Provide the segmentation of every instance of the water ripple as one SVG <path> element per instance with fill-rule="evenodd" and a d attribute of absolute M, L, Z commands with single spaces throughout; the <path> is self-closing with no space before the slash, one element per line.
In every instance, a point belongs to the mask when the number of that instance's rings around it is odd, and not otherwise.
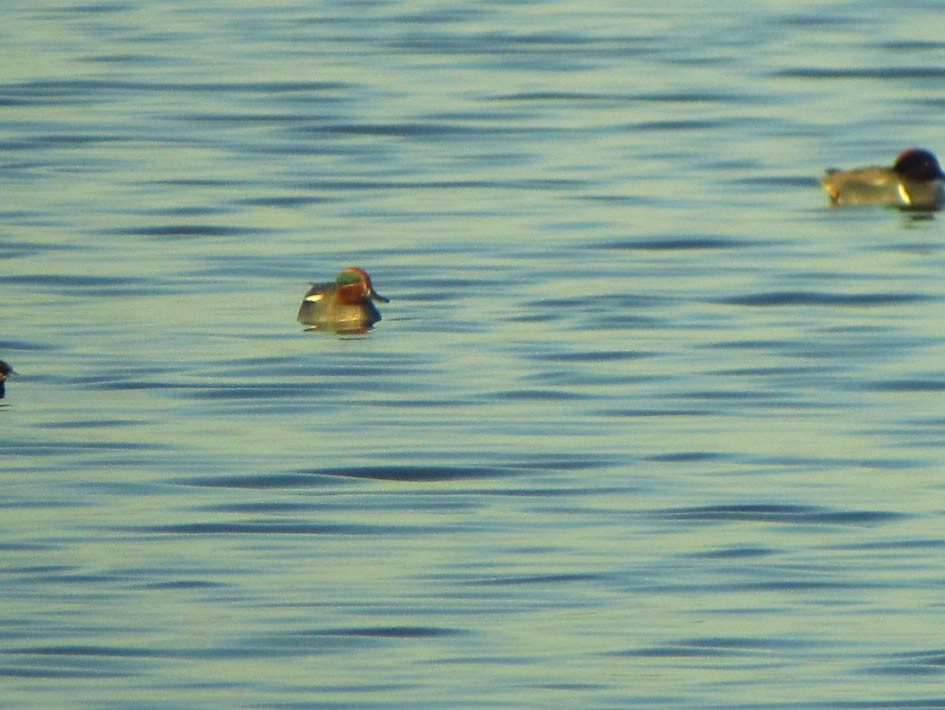
<path fill-rule="evenodd" d="M 945 391 L 945 379 L 935 378 L 912 378 L 907 379 L 876 381 L 863 383 L 859 387 L 868 391 L 883 392 L 938 392 Z"/>
<path fill-rule="evenodd" d="M 504 477 L 514 475 L 519 472 L 511 468 L 497 467 L 425 466 L 392 466 L 355 466 L 343 468 L 331 468 L 310 470 L 305 473 L 322 476 L 334 476 L 348 478 L 361 478 L 410 482 L 425 482 Z"/>
<path fill-rule="evenodd" d="M 447 529 L 441 526 L 382 525 L 333 523 L 316 524 L 312 523 L 262 522 L 201 522 L 121 528 L 126 531 L 145 534 L 193 535 L 246 535 L 361 536 L 418 535 L 441 533 Z"/>
<path fill-rule="evenodd" d="M 898 81 L 903 80 L 918 80 L 945 79 L 945 69 L 939 67 L 919 66 L 910 67 L 883 67 L 833 68 L 811 67 L 781 70 L 774 72 L 774 76 L 789 78 L 794 78 L 818 80 L 825 79 L 861 79 L 874 80 L 881 79 Z"/>
<path fill-rule="evenodd" d="M 813 291 L 774 291 L 720 299 L 712 302 L 724 304 L 762 307 L 767 306 L 832 306 L 855 307 L 877 307 L 933 300 L 928 295 L 915 293 L 870 293 L 856 294 Z"/>
<path fill-rule="evenodd" d="M 933 675 L 938 676 L 945 675 L 945 649 L 934 649 L 936 650 L 918 651 L 890 655 L 880 662 L 865 669 L 864 672 L 900 676 L 904 679 L 917 676 L 926 676 Z M 936 707 L 934 704 L 928 707 Z M 941 706 L 945 706 L 944 701 Z"/>
<path fill-rule="evenodd" d="M 695 522 L 719 522 L 738 521 L 769 522 L 782 524 L 817 525 L 842 525 L 863 526 L 889 522 L 909 517 L 905 514 L 888 511 L 848 511 L 812 506 L 761 504 L 705 506 L 675 508 L 653 511 L 654 516 L 671 520 L 681 520 Z"/>
<path fill-rule="evenodd" d="M 709 236 L 688 236 L 684 237 L 648 238 L 624 239 L 599 243 L 593 246 L 600 249 L 654 251 L 683 251 L 706 250 L 741 249 L 759 245 L 762 243 L 734 239 Z"/>

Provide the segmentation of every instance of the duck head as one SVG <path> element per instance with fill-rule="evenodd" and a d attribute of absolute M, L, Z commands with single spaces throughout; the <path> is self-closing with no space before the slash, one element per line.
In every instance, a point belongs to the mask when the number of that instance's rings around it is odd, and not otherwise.
<path fill-rule="evenodd" d="M 905 151 L 899 156 L 893 166 L 893 171 L 908 179 L 919 181 L 931 181 L 937 179 L 945 179 L 945 174 L 942 170 L 935 155 L 927 150 L 913 148 Z"/>
<path fill-rule="evenodd" d="M 356 267 L 349 267 L 340 272 L 335 282 L 337 299 L 342 303 L 351 304 L 363 303 L 368 300 L 373 300 L 389 304 L 389 299 L 376 292 L 367 273 L 363 269 Z"/>

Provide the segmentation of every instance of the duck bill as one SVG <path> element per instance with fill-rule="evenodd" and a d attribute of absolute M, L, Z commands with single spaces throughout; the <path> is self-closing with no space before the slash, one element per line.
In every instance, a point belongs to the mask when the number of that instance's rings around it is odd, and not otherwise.
<path fill-rule="evenodd" d="M 378 301 L 384 303 L 389 303 L 390 301 L 389 299 L 383 296 L 377 292 L 372 288 L 370 292 L 370 296 L 373 300 Z"/>

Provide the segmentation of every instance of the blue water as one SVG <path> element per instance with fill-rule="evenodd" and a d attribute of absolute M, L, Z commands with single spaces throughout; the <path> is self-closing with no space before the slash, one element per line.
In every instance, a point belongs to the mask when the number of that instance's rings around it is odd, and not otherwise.
<path fill-rule="evenodd" d="M 15 3 L 4 11 L 0 89 L 0 357 L 16 367 L 0 409 L 0 695 L 6 708 L 945 708 L 944 518 L 945 502 L 945 238 L 940 217 L 874 209 L 830 209 L 815 180 L 825 167 L 887 162 L 913 144 L 944 153 L 945 49 L 939 3 L 758 3 L 480 2 L 150 3 L 134 0 L 93 4 Z M 363 266 L 390 301 L 375 329 L 357 337 L 305 332 L 294 317 L 309 282 L 328 280 L 347 265 Z"/>

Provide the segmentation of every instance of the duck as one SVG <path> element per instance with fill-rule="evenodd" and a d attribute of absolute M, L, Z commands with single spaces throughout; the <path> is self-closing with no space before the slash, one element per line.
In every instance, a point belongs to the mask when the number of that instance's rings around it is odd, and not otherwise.
<path fill-rule="evenodd" d="M 297 321 L 314 329 L 321 329 L 339 332 L 365 332 L 381 319 L 381 315 L 372 301 L 390 303 L 389 299 L 381 295 L 374 289 L 369 275 L 364 269 L 357 267 L 347 267 L 339 273 L 333 283 L 314 283 L 304 296 L 298 312 Z"/>
<path fill-rule="evenodd" d="M 5 381 L 9 375 L 16 374 L 15 370 L 9 364 L 2 360 L 0 360 L 0 399 L 4 398 L 5 394 Z"/>
<path fill-rule="evenodd" d="M 902 209 L 939 210 L 945 205 L 945 176 L 936 157 L 932 152 L 919 148 L 911 148 L 901 153 L 891 167 L 872 166 L 849 170 L 828 169 L 819 183 L 826 189 L 832 206 L 855 205 L 884 205 Z"/>

